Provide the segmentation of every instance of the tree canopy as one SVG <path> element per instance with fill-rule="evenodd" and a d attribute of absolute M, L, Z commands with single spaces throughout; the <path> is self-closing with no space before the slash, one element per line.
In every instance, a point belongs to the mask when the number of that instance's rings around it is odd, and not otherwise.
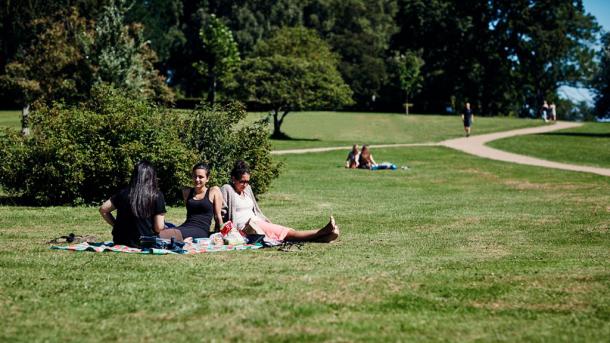
<path fill-rule="evenodd" d="M 337 57 L 330 51 L 330 47 L 311 30 L 303 28 L 285 28 L 280 30 L 269 40 L 260 42 L 255 48 L 254 57 L 245 59 L 238 77 L 241 95 L 244 100 L 260 104 L 270 110 L 273 117 L 274 125 L 273 137 L 282 137 L 281 126 L 286 115 L 291 111 L 314 108 L 318 109 L 327 108 L 336 108 L 351 103 L 351 90 L 344 82 L 337 69 Z"/>
<path fill-rule="evenodd" d="M 595 103 L 595 110 L 598 116 L 601 117 L 610 114 L 610 33 L 606 33 L 602 41 L 602 49 L 600 52 L 600 66 L 599 71 L 593 81 L 594 88 L 596 92 Z"/>
<path fill-rule="evenodd" d="M 209 38 L 211 18 L 215 18 L 215 25 L 223 25 L 233 39 L 241 59 L 262 58 L 259 46 L 284 27 L 303 27 L 313 30 L 336 56 L 336 68 L 353 93 L 352 109 L 401 110 L 404 102 L 404 91 L 397 73 L 394 56 L 421 51 L 421 90 L 410 97 L 416 111 L 437 113 L 468 99 L 481 114 L 528 115 L 545 99 L 556 100 L 558 88 L 565 85 L 585 86 L 594 78 L 597 61 L 594 57 L 600 28 L 593 17 L 585 11 L 582 0 L 481 0 L 468 2 L 453 0 L 231 0 L 133 0 L 123 7 L 123 28 L 108 26 L 111 31 L 127 30 L 134 44 L 142 48 L 139 53 L 149 56 L 144 63 L 160 71 L 154 78 L 165 77 L 166 83 L 180 97 L 204 98 L 212 90 L 222 96 L 231 95 L 230 82 L 220 82 L 210 73 L 201 74 L 201 66 L 208 66 L 211 72 L 219 55 Z M 54 0 L 6 1 L 0 8 L 0 74 L 13 77 L 13 83 L 5 82 L 1 85 L 0 98 L 10 104 L 15 97 L 15 78 L 27 70 L 23 56 L 44 50 L 76 45 L 76 38 L 99 24 L 109 5 L 124 3 L 118 0 Z M 69 48 L 54 55 L 63 54 L 70 65 L 77 62 L 80 55 L 99 60 L 109 56 L 110 51 L 98 48 L 86 52 Z M 63 62 L 49 58 L 38 63 L 54 64 L 58 71 L 48 75 L 52 78 L 88 82 L 87 76 L 71 76 L 68 68 L 59 68 Z M 66 33 L 56 32 L 54 48 L 41 28 L 42 23 L 58 28 L 63 26 Z M 83 23 L 77 24 L 67 11 L 72 8 Z M 155 82 L 155 94 L 159 94 L 164 83 Z M 69 90 L 69 82 L 52 88 Z M 36 86 L 32 83 L 27 85 L 34 95 Z M 88 29 L 69 31 L 84 24 Z M 132 43 L 123 38 L 123 47 Z M 60 81 L 48 80 L 57 85 Z"/>

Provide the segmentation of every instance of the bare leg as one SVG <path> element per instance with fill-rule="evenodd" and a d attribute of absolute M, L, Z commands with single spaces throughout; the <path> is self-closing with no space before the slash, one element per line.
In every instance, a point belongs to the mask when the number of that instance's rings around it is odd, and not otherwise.
<path fill-rule="evenodd" d="M 324 227 L 320 229 L 316 230 L 295 230 L 291 229 L 286 236 L 284 240 L 291 241 L 317 241 L 325 237 L 333 234 L 337 228 L 334 218 L 331 216 L 329 223 Z"/>
<path fill-rule="evenodd" d="M 183 241 L 183 237 L 181 231 L 177 229 L 164 229 L 159 233 L 159 237 L 165 239 L 169 239 L 174 238 L 176 241 L 181 242 Z"/>

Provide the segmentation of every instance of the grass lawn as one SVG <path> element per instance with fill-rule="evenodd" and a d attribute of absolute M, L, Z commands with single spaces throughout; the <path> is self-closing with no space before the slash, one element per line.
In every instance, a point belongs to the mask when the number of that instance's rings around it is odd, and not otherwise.
<path fill-rule="evenodd" d="M 8 127 L 18 129 L 22 128 L 21 127 L 21 111 L 0 111 L 0 128 L 3 127 Z"/>
<path fill-rule="evenodd" d="M 492 142 L 489 145 L 496 148 L 521 154 L 528 155 L 555 161 L 610 168 L 610 124 L 606 123 L 586 123 L 581 127 L 575 128 L 541 134 L 522 136 L 504 139 Z"/>
<path fill-rule="evenodd" d="M 375 157 L 411 167 L 407 170 L 369 172 L 341 168 L 345 152 L 281 156 L 286 168 L 260 203 L 266 214 L 276 222 L 302 229 L 325 223 L 331 210 L 342 229 L 342 238 L 335 244 L 306 244 L 301 251 L 286 253 L 273 249 L 191 256 L 137 256 L 125 254 L 75 253 L 49 250 L 45 240 L 70 232 L 111 237 L 96 208 L 84 207 L 32 208 L 0 206 L 0 293 L 1 341 L 262 341 L 379 341 L 493 341 L 602 342 L 610 337 L 610 177 L 516 165 L 481 159 L 440 147 L 375 150 Z M 169 208 L 168 219 L 179 223 L 184 217 L 183 208 Z"/>
<path fill-rule="evenodd" d="M 348 146 L 355 144 L 425 143 L 426 142 L 438 142 L 446 139 L 455 138 L 463 136 L 463 125 L 459 116 L 423 115 L 411 115 L 383 113 L 325 112 L 296 112 L 288 114 L 282 127 L 282 131 L 292 138 L 291 140 L 272 140 L 272 147 L 277 150 L 307 147 Z M 498 117 L 494 118 L 477 117 L 473 127 L 473 135 L 543 125 L 540 121 L 522 119 Z M 254 113 L 250 115 L 250 120 L 260 118 L 266 114 Z"/>

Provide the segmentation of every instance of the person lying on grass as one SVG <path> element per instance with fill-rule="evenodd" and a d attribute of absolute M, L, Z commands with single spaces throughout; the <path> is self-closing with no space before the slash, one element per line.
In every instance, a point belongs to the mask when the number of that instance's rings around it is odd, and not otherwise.
<path fill-rule="evenodd" d="M 307 230 L 298 230 L 271 223 L 268 218 L 264 216 L 258 205 L 251 188 L 249 185 L 251 173 L 249 167 L 246 162 L 240 160 L 236 162 L 231 172 L 231 183 L 222 186 L 221 191 L 223 199 L 222 212 L 223 219 L 226 221 L 232 221 L 238 229 L 242 229 L 249 225 L 257 230 L 261 230 L 264 235 L 269 238 L 278 241 L 297 241 L 330 242 L 335 240 L 340 236 L 339 228 L 336 224 L 332 215 L 327 225 L 319 229 Z"/>
<path fill-rule="evenodd" d="M 140 248 L 140 236 L 155 236 L 164 230 L 164 219 L 166 211 L 164 196 L 158 187 L 157 175 L 151 164 L 146 161 L 137 163 L 133 170 L 129 187 L 125 188 L 104 202 L 98 210 L 105 221 L 113 227 L 112 233 L 114 244 Z M 116 210 L 117 214 L 116 219 L 111 213 Z"/>

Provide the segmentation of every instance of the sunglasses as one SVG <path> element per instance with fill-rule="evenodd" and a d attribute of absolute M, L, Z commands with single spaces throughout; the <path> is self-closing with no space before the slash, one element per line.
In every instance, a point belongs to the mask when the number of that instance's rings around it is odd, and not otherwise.
<path fill-rule="evenodd" d="M 242 184 L 248 184 L 251 182 L 248 180 L 238 180 L 235 182 Z"/>

